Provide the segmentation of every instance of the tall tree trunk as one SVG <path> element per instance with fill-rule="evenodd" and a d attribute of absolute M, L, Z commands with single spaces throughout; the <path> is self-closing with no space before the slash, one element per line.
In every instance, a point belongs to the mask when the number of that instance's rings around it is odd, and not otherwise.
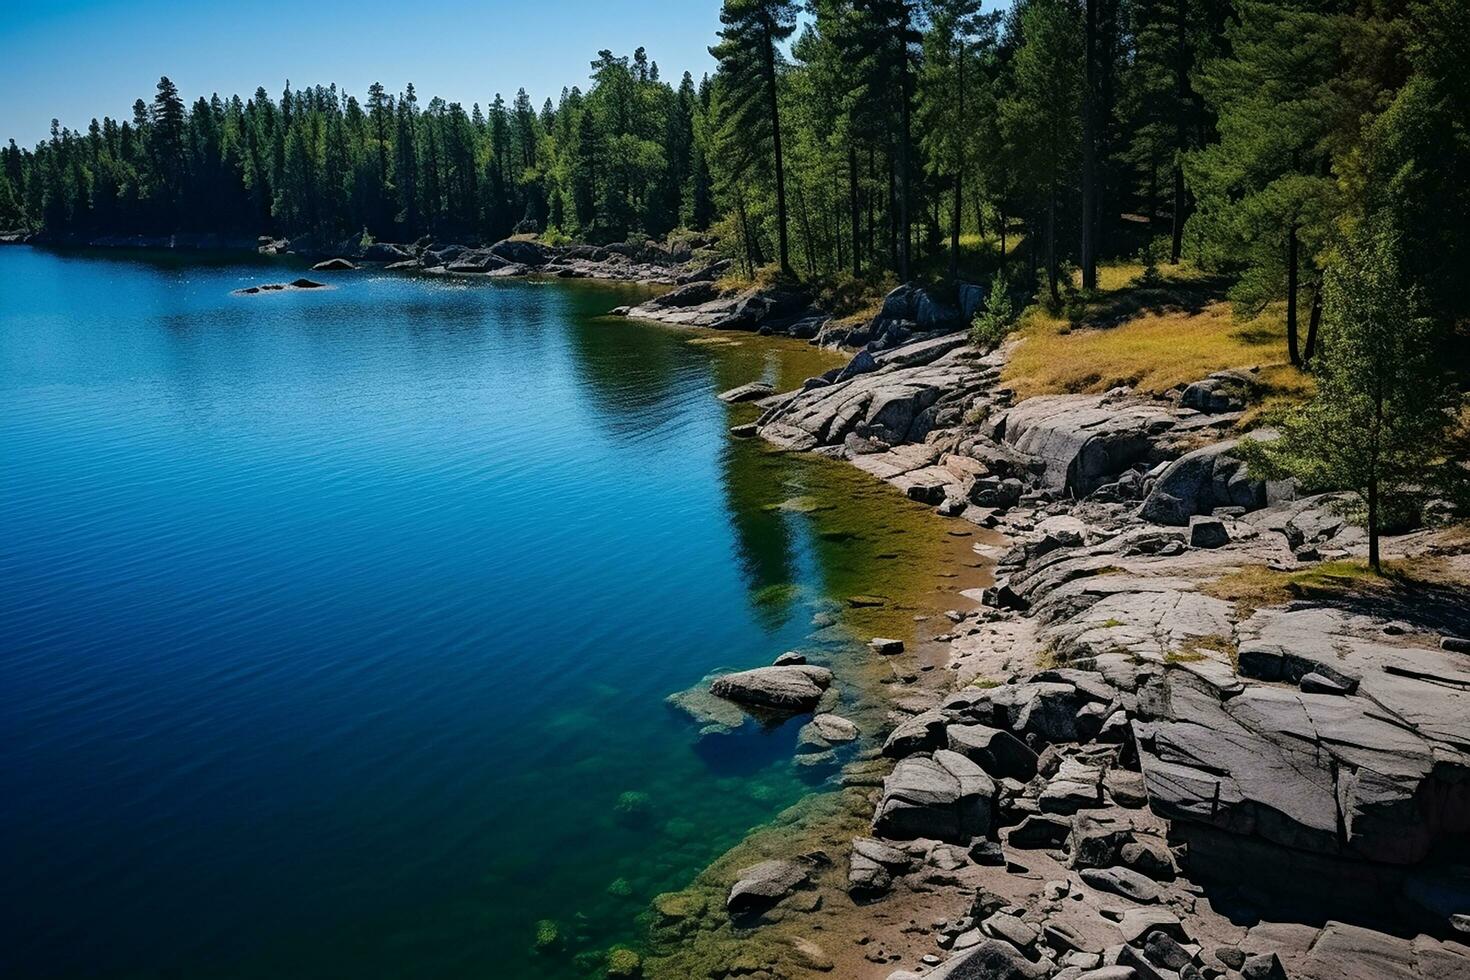
<path fill-rule="evenodd" d="M 788 250 L 787 221 L 784 182 L 784 169 L 778 104 L 773 31 L 775 26 L 767 22 L 765 26 L 764 52 L 766 83 L 771 124 L 774 156 L 778 229 L 778 248 L 780 271 L 786 275 L 791 275 Z"/>
<path fill-rule="evenodd" d="M 1379 543 L 1380 504 L 1378 463 L 1379 459 L 1379 436 L 1382 430 L 1382 421 L 1383 399 L 1379 395 L 1374 402 L 1374 419 L 1369 452 L 1370 456 L 1367 486 L 1367 517 L 1369 545 L 1369 564 L 1375 573 L 1381 574 Z"/>
<path fill-rule="evenodd" d="M 863 200 L 867 200 L 867 260 L 872 263 L 878 247 L 878 216 L 873 208 L 873 188 L 878 187 L 878 152 L 871 147 L 867 147 L 867 188 L 863 192 Z"/>
<path fill-rule="evenodd" d="M 1310 364 L 1317 348 L 1318 334 L 1322 312 L 1322 279 L 1319 275 L 1313 287 L 1313 297 L 1310 309 L 1307 333 L 1303 353 L 1303 359 L 1304 363 Z"/>
<path fill-rule="evenodd" d="M 904 232 L 900 260 L 900 279 L 906 283 L 910 277 L 911 257 L 909 207 L 910 203 L 910 164 L 911 116 L 908 56 L 909 8 L 905 2 L 902 9 L 898 30 L 900 80 L 901 123 L 900 165 L 901 169 L 899 215 Z"/>
<path fill-rule="evenodd" d="M 1299 270 L 1299 247 L 1298 226 L 1294 217 L 1289 229 L 1288 248 L 1286 315 L 1287 338 L 1289 358 L 1292 365 L 1300 367 L 1301 363 L 1298 341 L 1297 299 Z"/>
<path fill-rule="evenodd" d="M 1158 162 L 1155 154 L 1151 153 L 1149 164 L 1148 190 L 1146 195 L 1147 207 L 1148 226 L 1151 234 L 1157 221 L 1158 201 Z"/>
<path fill-rule="evenodd" d="M 1112 173 L 1108 163 L 1112 156 L 1112 121 L 1116 95 L 1116 53 L 1118 49 L 1118 0 L 1099 0 L 1101 7 L 1095 62 L 1098 78 L 1096 110 L 1094 114 L 1095 140 L 1095 201 L 1093 209 L 1094 237 L 1093 249 L 1095 260 L 1108 252 L 1119 209 L 1113 196 Z"/>
<path fill-rule="evenodd" d="M 1182 159 L 1187 149 L 1188 137 L 1187 107 L 1189 103 L 1188 86 L 1187 4 L 1182 0 L 1177 1 L 1175 68 L 1176 122 L 1175 157 L 1173 171 L 1173 207 L 1170 264 L 1177 265 L 1181 259 L 1183 230 L 1185 220 L 1186 194 L 1182 165 Z"/>
<path fill-rule="evenodd" d="M 1083 290 L 1096 289 L 1096 186 L 1097 173 L 1096 150 L 1096 94 L 1097 0 L 1086 0 L 1084 31 L 1084 78 L 1082 104 L 1081 270 Z"/>
<path fill-rule="evenodd" d="M 737 197 L 737 212 L 739 219 L 744 250 L 747 277 L 753 277 L 755 265 L 752 241 L 743 193 L 739 193 Z"/>
<path fill-rule="evenodd" d="M 1050 296 L 1054 303 L 1060 303 L 1056 246 L 1057 189 L 1055 177 L 1052 179 L 1048 201 L 1046 235 L 1046 249 L 1047 273 Z"/>
<path fill-rule="evenodd" d="M 807 269 L 809 277 L 815 277 L 815 269 L 814 262 L 815 250 L 809 211 L 807 205 L 802 182 L 799 176 L 795 179 L 795 192 L 797 199 L 803 235 L 803 247 L 805 252 Z"/>
<path fill-rule="evenodd" d="M 857 155 L 855 146 L 849 140 L 848 151 L 849 201 L 850 207 L 852 263 L 852 274 L 855 279 L 861 276 L 861 237 L 860 203 Z"/>
<path fill-rule="evenodd" d="M 828 239 L 831 243 L 833 255 L 833 269 L 839 271 L 845 267 L 846 257 L 844 242 L 843 215 L 837 201 L 834 199 L 824 218 L 826 225 Z"/>
<path fill-rule="evenodd" d="M 890 267 L 896 270 L 900 270 L 898 237 L 898 189 L 896 167 L 892 146 L 890 152 L 888 178 L 889 197 L 888 220 Z"/>
<path fill-rule="evenodd" d="M 958 275 L 960 240 L 960 227 L 962 211 L 962 171 L 957 171 L 954 180 L 954 211 L 952 219 L 950 250 L 949 277 L 954 280 Z"/>
<path fill-rule="evenodd" d="M 954 179 L 954 197 L 950 249 L 949 276 L 952 280 L 958 277 L 960 234 L 961 234 L 963 177 L 965 166 L 964 141 L 961 137 L 958 143 L 958 157 Z M 965 128 L 965 63 L 966 57 L 965 46 L 962 41 L 959 45 L 957 74 L 958 82 L 958 122 L 962 132 Z"/>

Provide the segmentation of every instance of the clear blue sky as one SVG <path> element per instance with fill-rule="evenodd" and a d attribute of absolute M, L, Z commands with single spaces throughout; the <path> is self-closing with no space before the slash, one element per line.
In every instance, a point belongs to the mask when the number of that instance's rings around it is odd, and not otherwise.
<path fill-rule="evenodd" d="M 707 52 L 718 26 L 719 0 L 472 0 L 460 3 L 282 0 L 9 0 L 0 19 L 0 135 L 30 145 L 46 136 L 53 116 L 75 129 L 84 129 L 92 117 L 129 118 L 134 98 L 151 98 L 159 75 L 169 74 L 188 101 L 214 93 L 250 95 L 259 84 L 277 96 L 288 78 L 294 86 L 334 83 L 360 97 L 375 79 L 396 93 L 411 80 L 423 101 L 435 95 L 466 104 L 489 102 L 498 90 L 508 99 L 523 85 L 537 104 L 569 84 L 586 84 L 589 63 L 603 47 L 625 55 L 641 44 L 671 81 L 688 69 L 697 77 L 714 66 Z"/>

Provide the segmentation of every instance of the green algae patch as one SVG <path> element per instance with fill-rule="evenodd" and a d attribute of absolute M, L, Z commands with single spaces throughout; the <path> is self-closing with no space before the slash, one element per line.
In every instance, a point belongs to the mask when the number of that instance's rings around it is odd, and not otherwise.
<path fill-rule="evenodd" d="M 608 978 L 634 978 L 642 976 L 642 960 L 638 953 L 630 949 L 624 948 L 615 948 L 608 953 L 605 973 Z"/>
<path fill-rule="evenodd" d="M 562 939 L 559 924 L 550 918 L 537 921 L 534 944 L 538 953 L 551 953 L 561 947 Z"/>
<path fill-rule="evenodd" d="M 846 856 L 852 838 L 866 831 L 871 808 L 864 790 L 849 789 L 837 792 L 815 794 L 797 803 L 717 860 L 682 891 L 657 898 L 652 913 L 650 951 L 644 963 L 644 975 L 652 980 L 672 980 L 768 970 L 783 976 L 801 972 L 806 966 L 794 940 L 811 937 L 814 914 L 830 924 L 854 907 L 845 891 Z M 724 908 L 725 899 L 740 870 L 766 859 L 801 855 L 812 868 L 812 888 L 766 912 L 756 930 L 733 924 Z M 673 918 L 664 913 L 669 906 L 700 912 Z M 836 938 L 840 933 L 824 931 L 822 935 Z"/>

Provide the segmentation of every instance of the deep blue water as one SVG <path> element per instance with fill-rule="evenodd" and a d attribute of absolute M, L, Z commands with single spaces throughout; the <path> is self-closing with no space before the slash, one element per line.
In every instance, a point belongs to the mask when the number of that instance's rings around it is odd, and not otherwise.
<path fill-rule="evenodd" d="M 332 291 L 236 297 L 233 288 L 298 275 L 292 268 L 0 249 L 0 882 L 0 974 L 18 977 L 459 977 L 579 975 L 572 956 L 641 938 L 636 917 L 656 892 L 676 888 L 741 835 L 811 789 L 790 763 L 792 726 L 702 747 L 662 699 L 719 666 L 751 666 L 807 641 L 813 609 L 834 593 L 877 583 L 890 563 L 871 560 L 888 503 L 870 502 L 855 531 L 832 531 L 841 509 L 776 506 L 794 496 L 841 493 L 821 463 L 773 454 L 726 435 L 739 414 L 711 394 L 763 375 L 792 383 L 821 366 L 795 344 L 690 342 L 693 335 L 598 317 L 637 291 L 590 284 L 439 281 L 369 273 L 336 275 Z M 551 955 L 530 952 L 538 919 L 557 920 L 565 948 Z M 647 812 L 619 813 L 623 793 L 645 793 Z"/>

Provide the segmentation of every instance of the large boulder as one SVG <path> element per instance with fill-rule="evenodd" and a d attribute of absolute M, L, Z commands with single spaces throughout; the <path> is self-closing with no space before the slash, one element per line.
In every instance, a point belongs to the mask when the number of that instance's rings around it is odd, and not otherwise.
<path fill-rule="evenodd" d="M 1157 524 L 1187 526 L 1192 516 L 1209 514 L 1217 507 L 1243 507 L 1248 511 L 1262 508 L 1267 504 L 1266 483 L 1251 476 L 1245 463 L 1231 453 L 1239 445 L 1238 440 L 1226 440 L 1190 452 L 1171 463 L 1157 479 L 1141 507 L 1140 516 L 1145 520 Z M 1254 438 L 1271 438 L 1271 434 L 1260 434 Z"/>
<path fill-rule="evenodd" d="M 415 257 L 410 250 L 401 245 L 390 243 L 378 242 L 367 246 L 363 251 L 362 258 L 367 261 L 387 263 L 403 262 L 411 260 Z"/>
<path fill-rule="evenodd" d="M 1036 774 L 1037 753 L 1009 732 L 983 725 L 950 725 L 947 730 L 948 748 L 971 759 L 995 779 L 1012 778 L 1027 782 Z"/>
<path fill-rule="evenodd" d="M 720 291 L 713 281 L 697 280 L 676 288 L 649 301 L 647 305 L 662 308 L 685 308 L 707 303 L 719 297 Z"/>
<path fill-rule="evenodd" d="M 728 894 L 726 906 L 731 915 L 738 918 L 762 912 L 786 897 L 808 880 L 809 873 L 807 868 L 793 861 L 781 860 L 768 860 L 739 871 L 737 880 Z"/>
<path fill-rule="evenodd" d="M 954 752 L 939 750 L 930 757 L 916 756 L 901 760 L 884 782 L 883 794 L 873 821 L 874 834 L 882 838 L 904 840 L 921 838 L 936 839 L 954 843 L 966 843 L 991 831 L 996 784 L 976 764 Z"/>
<path fill-rule="evenodd" d="M 1173 408 L 1153 402 L 1119 401 L 1106 395 L 1051 395 L 1025 399 L 996 420 L 995 436 L 1020 452 L 1042 461 L 1042 482 L 1047 487 L 1080 497 L 1090 494 L 1136 464 L 1155 461 L 1157 441 L 1177 425 Z"/>
<path fill-rule="evenodd" d="M 1151 807 L 1162 816 L 1312 854 L 1392 866 L 1422 861 L 1442 836 L 1470 831 L 1470 724 L 1470 670 L 1439 651 L 1392 645 L 1364 636 L 1348 615 L 1329 608 L 1260 611 L 1240 628 L 1242 673 L 1287 681 L 1314 673 L 1343 680 L 1336 693 L 1314 693 L 1252 683 L 1224 698 L 1184 668 L 1170 668 L 1150 706 L 1155 719 L 1133 725 Z"/>
<path fill-rule="evenodd" d="M 1010 943 L 995 939 L 989 939 L 953 957 L 926 975 L 927 980 L 1043 980 L 1049 973 L 1045 966 L 1028 960 Z"/>
<path fill-rule="evenodd" d="M 1226 370 L 1214 373 L 1202 380 L 1188 385 L 1182 393 L 1180 400 L 1182 406 L 1206 413 L 1216 414 L 1240 411 L 1245 408 L 1246 402 L 1259 386 L 1259 379 L 1248 371 Z"/>
<path fill-rule="evenodd" d="M 508 239 L 496 243 L 489 248 L 490 253 L 510 263 L 528 266 L 539 266 L 547 263 L 555 254 L 546 246 L 534 241 L 521 239 Z"/>
<path fill-rule="evenodd" d="M 909 870 L 915 861 L 903 850 L 873 838 L 857 838 L 853 840 L 849 863 L 848 892 L 856 899 L 872 899 L 887 892 L 892 886 L 895 877 Z"/>
<path fill-rule="evenodd" d="M 759 421 L 761 436 L 783 448 L 808 450 L 827 445 L 842 446 L 850 435 L 888 446 L 921 441 L 943 418 L 958 422 L 967 403 L 990 389 L 998 376 L 999 361 L 978 359 L 968 347 L 943 345 L 926 346 L 926 341 L 876 355 L 858 356 L 838 378 L 787 397 L 766 412 Z M 906 364 L 899 358 L 911 352 L 915 361 Z"/>
<path fill-rule="evenodd" d="M 894 289 L 885 298 L 880 314 L 881 319 L 911 322 L 924 332 L 956 328 L 963 325 L 962 314 L 949 303 L 935 296 L 933 292 L 915 284 L 905 284 Z"/>
<path fill-rule="evenodd" d="M 711 692 L 716 696 L 744 705 L 783 711 L 807 711 L 815 707 L 832 682 L 832 672 L 822 666 L 796 665 L 764 667 L 720 676 L 711 683 Z"/>
<path fill-rule="evenodd" d="M 471 250 L 467 249 L 445 265 L 446 270 L 453 273 L 486 273 L 510 267 L 511 263 L 487 250 Z"/>

